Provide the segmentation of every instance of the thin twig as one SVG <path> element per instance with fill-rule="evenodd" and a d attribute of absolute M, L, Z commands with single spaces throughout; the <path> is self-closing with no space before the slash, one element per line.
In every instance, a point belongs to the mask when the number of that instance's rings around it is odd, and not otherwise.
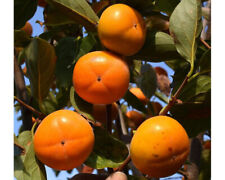
<path fill-rule="evenodd" d="M 46 115 L 38 111 L 24 102 L 15 96 L 14 95 L 14 99 L 17 101 L 27 109 L 39 116 L 40 119 L 42 119 L 46 117 Z"/>
<path fill-rule="evenodd" d="M 116 171 L 122 171 L 127 164 L 131 161 L 131 158 L 129 154 L 128 156 L 125 160 L 122 165 L 121 165 L 117 168 L 113 171 L 115 172 Z"/>
<path fill-rule="evenodd" d="M 122 133 L 124 135 L 128 135 L 128 133 L 125 123 L 122 113 L 119 102 L 117 103 L 118 105 L 118 113 L 121 127 Z"/>
<path fill-rule="evenodd" d="M 201 38 L 200 37 L 200 41 L 209 49 L 211 49 L 211 47 L 206 41 Z"/>
<path fill-rule="evenodd" d="M 184 80 L 174 95 L 170 100 L 166 107 L 161 111 L 159 115 L 166 115 L 167 113 L 175 103 L 177 100 L 177 98 L 181 92 L 182 88 L 184 87 L 188 80 L 188 76 L 186 76 Z"/>

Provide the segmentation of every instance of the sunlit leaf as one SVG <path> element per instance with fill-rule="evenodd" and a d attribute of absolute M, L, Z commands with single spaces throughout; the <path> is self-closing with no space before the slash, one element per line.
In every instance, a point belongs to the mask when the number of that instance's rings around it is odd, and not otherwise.
<path fill-rule="evenodd" d="M 122 164 L 128 155 L 128 150 L 125 144 L 117 139 L 113 137 L 105 130 L 99 127 L 94 127 L 95 139 L 95 143 L 93 151 L 89 157 L 86 161 L 85 164 L 89 166 L 97 169 L 101 169 L 107 167 L 115 168 Z"/>
<path fill-rule="evenodd" d="M 45 170 L 44 165 L 39 162 L 36 158 L 34 151 L 31 133 L 30 131 L 25 131 L 20 134 L 19 133 L 18 141 L 21 145 L 25 147 L 26 151 L 27 152 L 23 155 L 19 156 L 14 156 L 14 173 L 15 177 L 19 180 L 28 180 L 32 179 L 37 180 L 35 179 L 42 180 L 46 180 L 46 174 Z"/>
<path fill-rule="evenodd" d="M 182 0 L 177 6 L 173 12 L 170 18 L 170 31 L 174 39 L 175 45 L 177 49 L 177 50 L 191 65 L 191 67 L 193 67 L 195 58 L 195 55 L 197 47 L 197 39 L 199 36 L 202 29 L 202 24 L 201 5 L 201 1 L 199 0 Z"/>
<path fill-rule="evenodd" d="M 194 97 L 200 94 L 206 93 L 211 90 L 211 78 L 209 76 L 205 75 L 200 75 L 189 81 L 182 90 L 179 96 L 179 97 L 181 100 L 186 102 L 190 100 L 191 98 L 193 102 L 193 99 Z"/>
<path fill-rule="evenodd" d="M 177 58 L 181 58 L 181 57 L 177 51 L 172 37 L 169 35 L 165 33 L 161 32 L 156 32 L 148 31 L 146 38 L 145 43 L 143 47 L 138 53 L 131 57 L 133 59 L 148 61 L 154 62 L 158 62 L 172 60 Z"/>

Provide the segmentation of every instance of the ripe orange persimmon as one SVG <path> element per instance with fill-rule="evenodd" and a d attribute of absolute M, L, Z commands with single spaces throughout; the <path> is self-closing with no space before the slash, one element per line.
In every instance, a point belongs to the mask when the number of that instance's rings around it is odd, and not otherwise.
<path fill-rule="evenodd" d="M 93 115 L 95 120 L 100 122 L 104 124 L 106 124 L 107 118 L 107 112 L 106 105 L 104 104 L 94 104 L 93 107 Z M 114 102 L 113 104 L 112 102 L 111 111 L 111 119 L 114 120 L 117 118 L 118 114 L 117 104 Z"/>
<path fill-rule="evenodd" d="M 143 173 L 156 178 L 169 176 L 177 172 L 186 160 L 190 150 L 189 147 L 190 142 L 187 134 L 185 130 L 178 121 L 174 119 L 167 116 L 155 116 L 144 121 L 138 128 L 133 137 L 131 141 L 131 146 L 130 150 L 131 156 L 132 161 L 137 169 L 138 169 Z"/>
<path fill-rule="evenodd" d="M 145 115 L 137 111 L 133 110 L 129 111 L 126 113 L 126 115 L 130 121 L 131 119 L 132 123 L 133 121 L 135 125 L 138 126 L 145 120 Z"/>
<path fill-rule="evenodd" d="M 74 88 L 76 92 L 80 97 L 89 102 L 93 104 L 110 104 L 118 100 L 123 97 L 126 92 L 128 88 L 130 75 L 128 66 L 124 60 L 121 57 L 109 52 L 105 51 L 97 51 L 86 54 L 79 59 L 75 65 L 73 73 L 73 82 Z"/>
<path fill-rule="evenodd" d="M 39 6 L 44 8 L 47 4 L 45 1 L 46 0 L 38 0 L 38 4 Z"/>
<path fill-rule="evenodd" d="M 141 90 L 140 88 L 134 87 L 129 89 L 131 93 L 133 93 L 143 104 L 147 104 L 147 103 L 149 100 L 144 94 Z"/>
<path fill-rule="evenodd" d="M 24 23 L 26 24 L 20 29 L 24 31 L 30 36 L 32 35 L 33 29 L 30 23 L 28 22 Z"/>
<path fill-rule="evenodd" d="M 126 56 L 130 56 L 138 52 L 142 47 L 145 41 L 146 33 L 146 29 L 144 21 L 141 15 L 134 9 L 124 4 L 114 4 L 106 9 L 102 14 L 99 21 L 98 28 L 98 33 L 101 43 L 107 48 L 113 51 Z"/>
<path fill-rule="evenodd" d="M 92 129 L 88 122 L 80 115 L 74 111 L 68 110 L 59 110 L 52 113 L 42 120 L 35 133 L 34 138 L 34 148 L 37 158 L 43 163 L 52 168 L 59 170 L 69 170 L 74 168 L 82 164 L 88 157 L 92 151 L 94 143 L 94 134 Z"/>

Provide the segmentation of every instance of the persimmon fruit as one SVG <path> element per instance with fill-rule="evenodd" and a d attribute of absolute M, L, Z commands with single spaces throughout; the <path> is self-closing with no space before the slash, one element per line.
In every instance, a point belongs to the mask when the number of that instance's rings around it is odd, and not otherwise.
<path fill-rule="evenodd" d="M 126 113 L 127 118 L 132 121 L 135 125 L 135 126 L 139 126 L 145 119 L 145 115 L 137 111 L 133 110 L 129 111 Z"/>
<path fill-rule="evenodd" d="M 34 135 L 34 147 L 35 153 L 37 157 L 40 161 L 48 166 L 57 170 L 70 170 L 82 164 L 88 157 L 92 151 L 94 143 L 94 134 L 92 129 L 88 122 L 80 115 L 76 112 L 69 110 L 59 110 L 50 114 L 42 120 L 41 124 L 38 127 Z"/>
<path fill-rule="evenodd" d="M 107 109 L 105 104 L 94 104 L 93 107 L 93 116 L 95 120 L 100 122 L 104 124 L 106 124 L 107 120 Z M 111 119 L 114 120 L 116 119 L 118 115 L 118 110 L 117 105 L 114 101 L 114 103 L 112 103 L 111 110 Z"/>
<path fill-rule="evenodd" d="M 105 9 L 102 14 L 99 21 L 98 26 L 98 35 L 101 42 L 104 46 L 110 50 L 115 52 L 126 56 L 130 56 L 136 54 L 142 47 L 145 41 L 146 33 L 146 29 L 144 21 L 141 15 L 134 9 L 124 4 L 114 4 Z"/>
<path fill-rule="evenodd" d="M 33 29 L 30 23 L 27 21 L 23 27 L 20 29 L 26 32 L 29 36 L 31 36 L 33 32 Z"/>
<path fill-rule="evenodd" d="M 93 104 L 110 104 L 118 100 L 123 97 L 126 92 L 128 88 L 130 77 L 129 69 L 127 64 L 121 57 L 114 54 L 110 52 L 104 51 L 95 51 L 87 54 L 83 56 L 79 59 L 75 65 L 73 73 L 73 85 L 75 90 L 78 95 L 86 101 Z"/>
<path fill-rule="evenodd" d="M 185 130 L 179 122 L 172 118 L 167 116 L 156 116 L 146 120 L 139 126 L 132 139 L 131 142 L 130 152 L 132 161 L 138 170 L 139 170 L 143 173 L 156 178 L 169 176 L 177 172 L 185 162 L 190 151 L 189 146 L 190 142 L 187 134 Z"/>
<path fill-rule="evenodd" d="M 141 89 L 136 87 L 133 87 L 129 89 L 131 93 L 135 95 L 143 104 L 147 104 L 147 103 L 149 100 L 144 94 Z"/>

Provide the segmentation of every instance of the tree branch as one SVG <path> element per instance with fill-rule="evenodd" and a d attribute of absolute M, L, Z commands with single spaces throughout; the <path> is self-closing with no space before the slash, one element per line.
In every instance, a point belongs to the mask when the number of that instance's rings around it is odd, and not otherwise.
<path fill-rule="evenodd" d="M 17 58 L 17 55 L 15 51 L 14 54 L 14 80 L 17 96 L 25 102 L 28 103 L 28 97 L 25 84 L 23 73 L 20 66 L 19 65 Z M 32 115 L 30 111 L 24 107 L 21 107 L 22 121 L 23 122 L 22 126 L 22 130 L 30 130 L 32 127 Z"/>
<path fill-rule="evenodd" d="M 24 102 L 15 96 L 14 95 L 14 99 L 17 101 L 23 106 L 27 109 L 36 114 L 36 116 L 37 114 L 40 119 L 44 119 L 46 116 L 46 115 L 38 111 Z"/>
<path fill-rule="evenodd" d="M 175 103 L 176 102 L 179 95 L 183 87 L 184 87 L 188 80 L 188 76 L 186 76 L 184 80 L 174 95 L 170 100 L 166 107 L 158 114 L 161 115 L 166 115 L 167 113 Z"/>

